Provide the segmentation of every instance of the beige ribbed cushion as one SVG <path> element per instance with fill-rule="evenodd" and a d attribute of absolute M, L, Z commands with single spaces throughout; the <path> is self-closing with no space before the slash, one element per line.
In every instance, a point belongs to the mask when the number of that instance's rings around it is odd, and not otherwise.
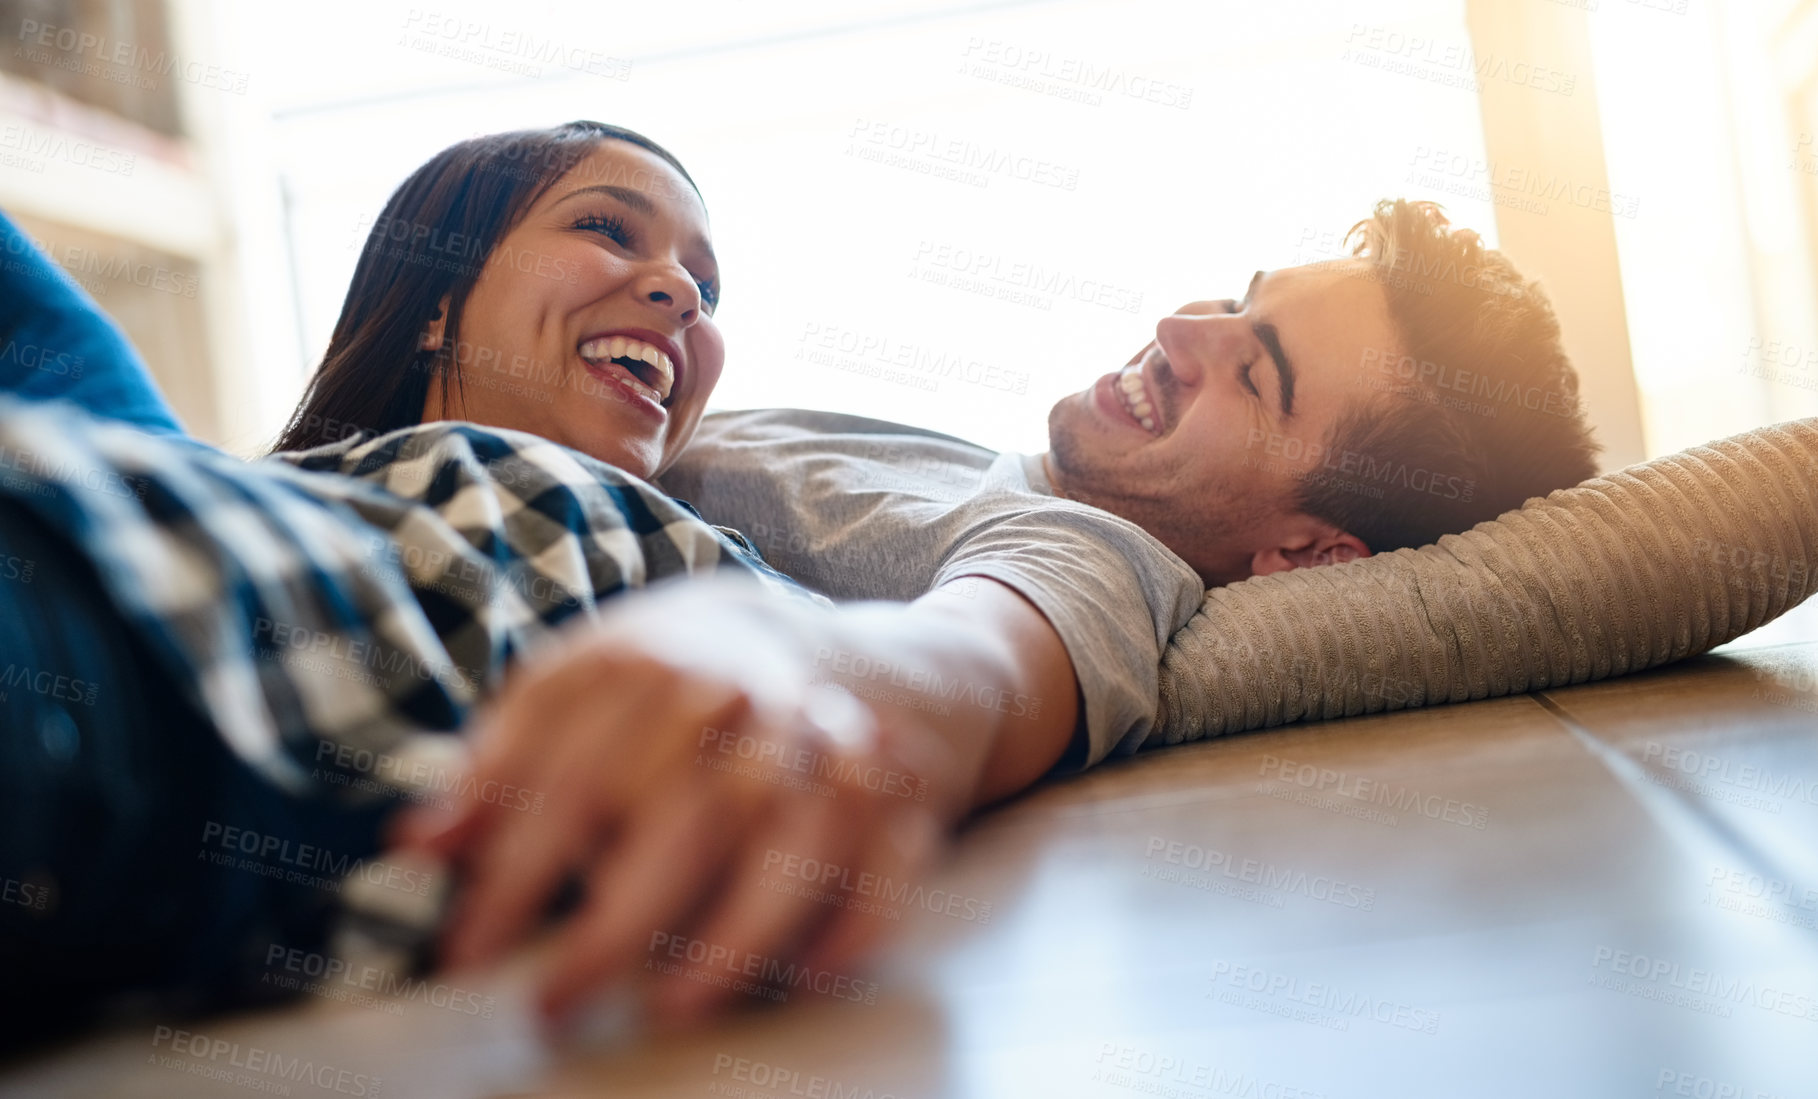
<path fill-rule="evenodd" d="M 1635 466 L 1550 495 L 1438 543 L 1346 564 L 1261 577 L 1209 592 L 1202 608 L 1172 640 L 1162 660 L 1158 724 L 1148 746 L 1295 722 L 1500 696 L 1621 675 L 1696 655 L 1737 637 L 1795 607 L 1818 587 L 1818 417 L 1765 428 Z"/>

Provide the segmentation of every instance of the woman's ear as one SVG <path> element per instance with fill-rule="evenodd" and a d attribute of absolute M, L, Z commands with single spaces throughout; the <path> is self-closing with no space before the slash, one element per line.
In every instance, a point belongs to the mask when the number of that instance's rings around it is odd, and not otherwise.
<path fill-rule="evenodd" d="M 444 295 L 438 304 L 435 311 L 424 326 L 419 338 L 419 350 L 437 350 L 443 345 L 446 319 L 451 302 L 450 295 Z"/>

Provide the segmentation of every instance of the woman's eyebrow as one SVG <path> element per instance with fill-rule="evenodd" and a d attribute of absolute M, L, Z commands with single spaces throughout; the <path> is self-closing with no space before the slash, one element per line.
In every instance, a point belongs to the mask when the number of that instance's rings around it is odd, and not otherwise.
<path fill-rule="evenodd" d="M 646 216 L 653 216 L 657 209 L 648 196 L 637 190 L 614 185 L 600 184 L 579 188 L 563 197 L 559 202 L 566 202 L 578 196 L 592 192 L 604 193 L 616 198 L 635 211 Z"/>

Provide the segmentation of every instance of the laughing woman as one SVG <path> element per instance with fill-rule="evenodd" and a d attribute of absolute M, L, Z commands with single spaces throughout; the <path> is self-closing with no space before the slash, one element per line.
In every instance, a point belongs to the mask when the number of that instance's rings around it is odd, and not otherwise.
<path fill-rule="evenodd" d="M 764 889 L 762 859 L 776 849 L 902 882 L 924 865 L 959 816 L 1031 783 L 1061 756 L 1080 710 L 1068 652 L 1039 610 L 1009 587 L 985 580 L 964 597 L 832 608 L 768 569 L 747 544 L 646 483 L 685 447 L 720 374 L 725 352 L 713 318 L 719 278 L 700 192 L 674 158 L 644 137 L 592 122 L 465 141 L 439 154 L 402 184 L 372 227 L 326 356 L 271 459 L 250 463 L 54 410 L 0 399 L 0 448 L 36 456 L 0 485 L 0 554 L 38 562 L 33 584 L 0 586 L 0 654 L 102 689 L 81 706 L 15 692 L 0 744 L 0 873 L 54 900 L 39 912 L 0 910 L 0 963 L 44 1023 L 134 990 L 201 1007 L 238 1002 L 269 988 L 268 948 L 321 949 L 339 919 L 341 891 L 242 859 L 244 838 L 364 860 L 383 835 L 454 865 L 459 886 L 438 942 L 444 963 L 488 962 L 535 930 L 566 883 L 579 887 L 538 990 L 543 1009 L 559 1016 L 605 984 L 634 975 L 654 934 L 836 971 L 887 925 L 860 906 Z M 1047 700 L 1025 712 L 984 705 L 931 708 L 846 673 L 864 667 L 905 667 L 990 697 Z M 730 994 L 681 971 L 651 989 L 657 1011 L 687 1016 Z M 710 571 L 745 574 L 616 598 L 660 579 Z M 140 371 L 123 357 L 90 375 Z"/>
<path fill-rule="evenodd" d="M 462 420 L 534 433 L 646 479 L 659 472 L 688 442 L 721 372 L 726 350 L 712 316 L 720 291 L 704 201 L 674 156 L 640 134 L 603 124 L 578 121 L 552 130 L 500 134 L 460 143 L 433 157 L 397 190 L 372 226 L 323 363 L 276 447 L 299 451 L 361 431 L 379 433 L 434 420 Z"/>

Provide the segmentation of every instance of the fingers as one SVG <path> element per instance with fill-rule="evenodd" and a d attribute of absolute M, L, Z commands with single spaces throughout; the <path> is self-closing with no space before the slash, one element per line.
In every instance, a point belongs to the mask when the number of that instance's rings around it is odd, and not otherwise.
<path fill-rule="evenodd" d="M 538 1005 L 548 1019 L 566 1018 L 596 989 L 622 970 L 639 949 L 659 936 L 680 934 L 682 919 L 720 871 L 737 838 L 748 830 L 748 817 L 762 808 L 754 799 L 727 801 L 710 782 L 694 780 L 666 789 L 657 806 L 631 820 L 621 845 L 600 857 L 589 878 L 587 901 L 562 930 L 538 990 Z"/>
<path fill-rule="evenodd" d="M 802 938 L 833 915 L 821 897 L 841 890 L 837 882 L 825 886 L 786 877 L 778 868 L 785 858 L 798 859 L 794 864 L 833 868 L 844 873 L 868 824 L 853 814 L 866 812 L 863 806 L 843 805 L 833 798 L 801 796 L 780 799 L 770 824 L 745 842 L 723 890 L 694 933 L 707 949 L 742 966 L 751 959 L 783 961 Z M 677 975 L 657 983 L 654 1007 L 659 1018 L 673 1024 L 689 1020 L 731 997 L 733 990 Z"/>
<path fill-rule="evenodd" d="M 609 836 L 626 805 L 621 788 L 626 754 L 636 766 L 642 753 L 626 745 L 628 731 L 667 731 L 680 718 L 674 712 L 674 700 L 644 684 L 627 683 L 611 692 L 587 692 L 567 698 L 567 709 L 555 710 L 542 699 L 520 711 L 514 703 L 501 706 L 500 721 L 519 720 L 525 712 L 543 715 L 547 725 L 534 734 L 514 733 L 523 756 L 497 760 L 474 776 L 473 786 L 483 798 L 457 828 L 467 859 L 463 897 L 445 940 L 445 962 L 458 967 L 482 964 L 496 957 L 534 922 L 569 872 L 584 863 Z M 483 796 L 499 773 L 547 793 L 542 812 L 527 812 L 486 801 Z M 608 661 L 594 666 L 597 673 L 610 675 L 623 669 Z"/>
<path fill-rule="evenodd" d="M 918 807 L 891 813 L 871 837 L 862 857 L 865 870 L 876 875 L 877 884 L 870 898 L 860 892 L 854 900 L 880 900 L 882 904 L 847 903 L 803 950 L 804 963 L 818 970 L 840 972 L 848 969 L 901 926 L 902 918 L 909 914 L 891 903 L 891 898 L 913 896 L 945 838 L 943 826 L 934 814 Z"/>
<path fill-rule="evenodd" d="M 454 780 L 457 797 L 451 805 L 410 809 L 399 816 L 391 837 L 398 845 L 422 848 L 446 859 L 454 856 L 486 830 L 498 802 L 485 797 L 482 791 L 506 788 L 525 791 L 533 786 L 527 776 L 542 760 L 541 746 L 562 725 L 564 716 L 598 674 L 602 659 L 585 641 L 556 661 L 516 669 L 490 708 L 474 722 L 474 757 L 466 772 Z"/>
<path fill-rule="evenodd" d="M 485 964 L 518 939 L 541 913 L 570 870 L 580 863 L 597 841 L 588 810 L 578 802 L 560 802 L 547 816 L 526 824 L 510 824 L 485 841 L 468 877 L 443 944 L 442 961 L 453 968 L 463 968 Z"/>
<path fill-rule="evenodd" d="M 469 787 L 476 793 L 429 843 L 443 855 L 469 854 L 465 894 L 446 940 L 445 961 L 454 966 L 483 964 L 517 939 L 538 916 L 568 873 L 591 857 L 624 814 L 657 777 L 673 773 L 706 726 L 743 719 L 748 706 L 739 691 L 721 683 L 705 682 L 637 655 L 602 647 L 570 663 L 562 674 L 530 679 L 501 703 Z M 541 813 L 488 799 L 487 792 L 510 788 L 546 791 Z"/>
<path fill-rule="evenodd" d="M 436 833 L 432 842 L 459 845 L 470 841 L 474 831 L 489 827 L 485 819 L 512 808 L 484 794 L 501 788 L 552 794 L 571 774 L 570 768 L 591 760 L 611 764 L 589 776 L 586 791 L 598 802 L 618 804 L 701 743 L 703 730 L 744 721 L 752 709 L 749 699 L 734 684 L 679 669 L 631 648 L 596 639 L 559 660 L 559 673 L 525 678 L 506 690 L 490 718 L 481 723 L 472 778 L 463 787 L 480 796 L 469 798 L 454 821 L 421 822 L 419 830 Z M 571 715 L 580 712 L 591 724 L 580 735 L 599 750 L 550 766 L 554 746 L 573 736 Z"/>
<path fill-rule="evenodd" d="M 456 814 L 456 807 L 410 805 L 401 809 L 390 817 L 381 830 L 381 843 L 387 848 L 433 849 L 440 855 L 443 833 L 448 830 Z"/>

